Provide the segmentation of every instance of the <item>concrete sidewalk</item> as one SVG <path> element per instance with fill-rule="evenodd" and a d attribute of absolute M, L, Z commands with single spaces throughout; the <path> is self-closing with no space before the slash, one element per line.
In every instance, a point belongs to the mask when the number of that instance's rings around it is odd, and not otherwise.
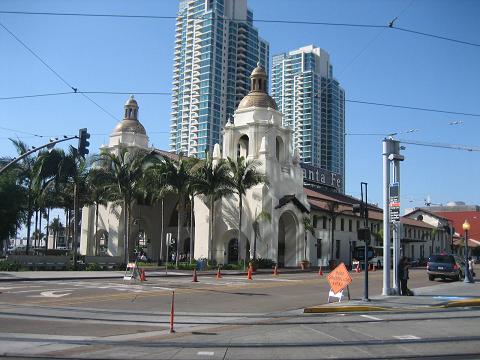
<path fill-rule="evenodd" d="M 125 271 L 29 271 L 7 272 L 0 272 L 0 282 L 11 281 L 44 281 L 67 280 L 102 279 L 122 279 L 124 275 Z M 166 273 L 164 268 L 159 267 L 157 268 L 144 268 L 147 278 L 152 277 L 192 277 L 192 270 L 181 270 L 169 269 Z M 222 276 L 246 276 L 247 272 L 242 270 L 221 270 Z M 280 269 L 279 274 L 299 273 L 318 272 L 314 268 L 306 270 L 296 269 Z M 207 270 L 205 271 L 197 271 L 198 276 L 216 276 L 216 270 Z M 273 270 L 267 269 L 257 269 L 255 274 L 271 274 Z"/>
<path fill-rule="evenodd" d="M 422 311 L 455 307 L 480 306 L 480 282 L 478 279 L 475 283 L 471 284 L 459 281 L 455 282 L 449 282 L 437 283 L 431 286 L 413 289 L 415 296 L 386 296 L 380 295 L 370 297 L 370 301 L 358 300 L 345 300 L 338 302 L 310 307 L 304 309 L 304 313 L 326 313 L 337 312 L 342 313 L 359 311 L 364 312 L 391 311 Z"/>

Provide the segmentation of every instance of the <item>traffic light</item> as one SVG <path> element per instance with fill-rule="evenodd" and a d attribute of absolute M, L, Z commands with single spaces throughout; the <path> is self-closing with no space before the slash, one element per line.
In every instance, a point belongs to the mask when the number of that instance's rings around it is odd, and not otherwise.
<path fill-rule="evenodd" d="M 79 134 L 78 139 L 79 137 L 78 146 L 78 152 L 81 157 L 85 157 L 89 152 L 88 146 L 90 145 L 89 141 L 87 140 L 90 138 L 90 134 L 87 132 L 87 128 L 84 128 L 79 130 Z"/>
<path fill-rule="evenodd" d="M 354 214 L 357 213 L 359 214 L 361 218 L 367 219 L 368 217 L 368 207 L 363 203 L 359 203 L 361 204 L 353 204 L 352 207 L 352 211 Z"/>

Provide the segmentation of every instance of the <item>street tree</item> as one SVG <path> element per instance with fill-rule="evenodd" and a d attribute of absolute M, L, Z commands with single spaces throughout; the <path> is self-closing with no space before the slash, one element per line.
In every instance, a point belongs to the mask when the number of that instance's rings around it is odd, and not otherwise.
<path fill-rule="evenodd" d="M 124 260 L 126 264 L 133 257 L 134 253 L 134 247 L 131 243 L 130 235 L 131 209 L 136 199 L 139 189 L 139 185 L 142 179 L 145 169 L 151 164 L 151 160 L 153 156 L 152 152 L 137 148 L 129 148 L 125 147 L 119 149 L 118 152 L 111 152 L 105 149 L 97 156 L 94 159 L 95 170 L 105 183 L 106 190 L 114 204 L 122 206 L 124 218 Z"/>
<path fill-rule="evenodd" d="M 209 155 L 205 160 L 203 160 L 194 168 L 195 176 L 195 183 L 194 187 L 196 192 L 207 206 L 209 210 L 209 236 L 208 241 L 210 254 L 209 255 L 210 260 L 213 261 L 215 255 L 213 251 L 215 203 L 224 196 L 230 193 L 233 189 L 233 184 L 228 164 L 224 159 L 214 161 Z"/>
<path fill-rule="evenodd" d="M 238 234 L 238 238 L 239 242 L 242 246 L 243 250 L 245 250 L 245 264 L 248 260 L 249 254 L 247 254 L 247 240 L 244 245 L 241 235 L 242 218 L 243 206 L 243 199 L 248 189 L 262 183 L 268 183 L 266 176 L 258 172 L 257 168 L 260 164 L 260 162 L 256 160 L 247 160 L 246 162 L 244 157 L 237 157 L 235 160 L 229 157 L 227 160 L 233 183 L 233 189 L 239 198 L 239 211 Z"/>

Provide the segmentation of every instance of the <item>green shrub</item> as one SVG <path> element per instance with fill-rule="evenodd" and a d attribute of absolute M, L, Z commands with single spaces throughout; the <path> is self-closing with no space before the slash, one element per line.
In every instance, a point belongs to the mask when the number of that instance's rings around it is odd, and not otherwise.
<path fill-rule="evenodd" d="M 91 263 L 87 265 L 85 269 L 87 271 L 99 271 L 104 270 L 102 266 L 96 263 Z"/>
<path fill-rule="evenodd" d="M 191 263 L 193 264 L 187 263 L 179 263 L 178 268 L 176 269 L 183 270 L 192 270 L 196 268 L 196 263 Z M 174 264 L 171 265 L 174 267 Z"/>
<path fill-rule="evenodd" d="M 220 265 L 220 268 L 226 270 L 243 270 L 243 263 L 230 263 L 228 264 Z"/>
<path fill-rule="evenodd" d="M 276 265 L 276 262 L 270 259 L 262 258 L 258 258 L 256 259 L 251 261 L 253 267 L 258 269 L 265 268 L 271 269 L 272 268 Z"/>
<path fill-rule="evenodd" d="M 21 269 L 21 265 L 18 263 L 11 263 L 7 261 L 1 261 L 0 264 L 0 271 L 18 271 Z"/>

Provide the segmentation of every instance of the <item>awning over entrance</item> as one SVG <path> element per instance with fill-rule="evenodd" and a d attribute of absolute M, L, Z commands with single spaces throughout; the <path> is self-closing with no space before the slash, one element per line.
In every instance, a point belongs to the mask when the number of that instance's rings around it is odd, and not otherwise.
<path fill-rule="evenodd" d="M 295 195 L 285 195 L 279 200 L 279 204 L 274 209 L 278 209 L 282 207 L 291 202 L 303 213 L 309 213 L 309 210 L 297 199 Z"/>

